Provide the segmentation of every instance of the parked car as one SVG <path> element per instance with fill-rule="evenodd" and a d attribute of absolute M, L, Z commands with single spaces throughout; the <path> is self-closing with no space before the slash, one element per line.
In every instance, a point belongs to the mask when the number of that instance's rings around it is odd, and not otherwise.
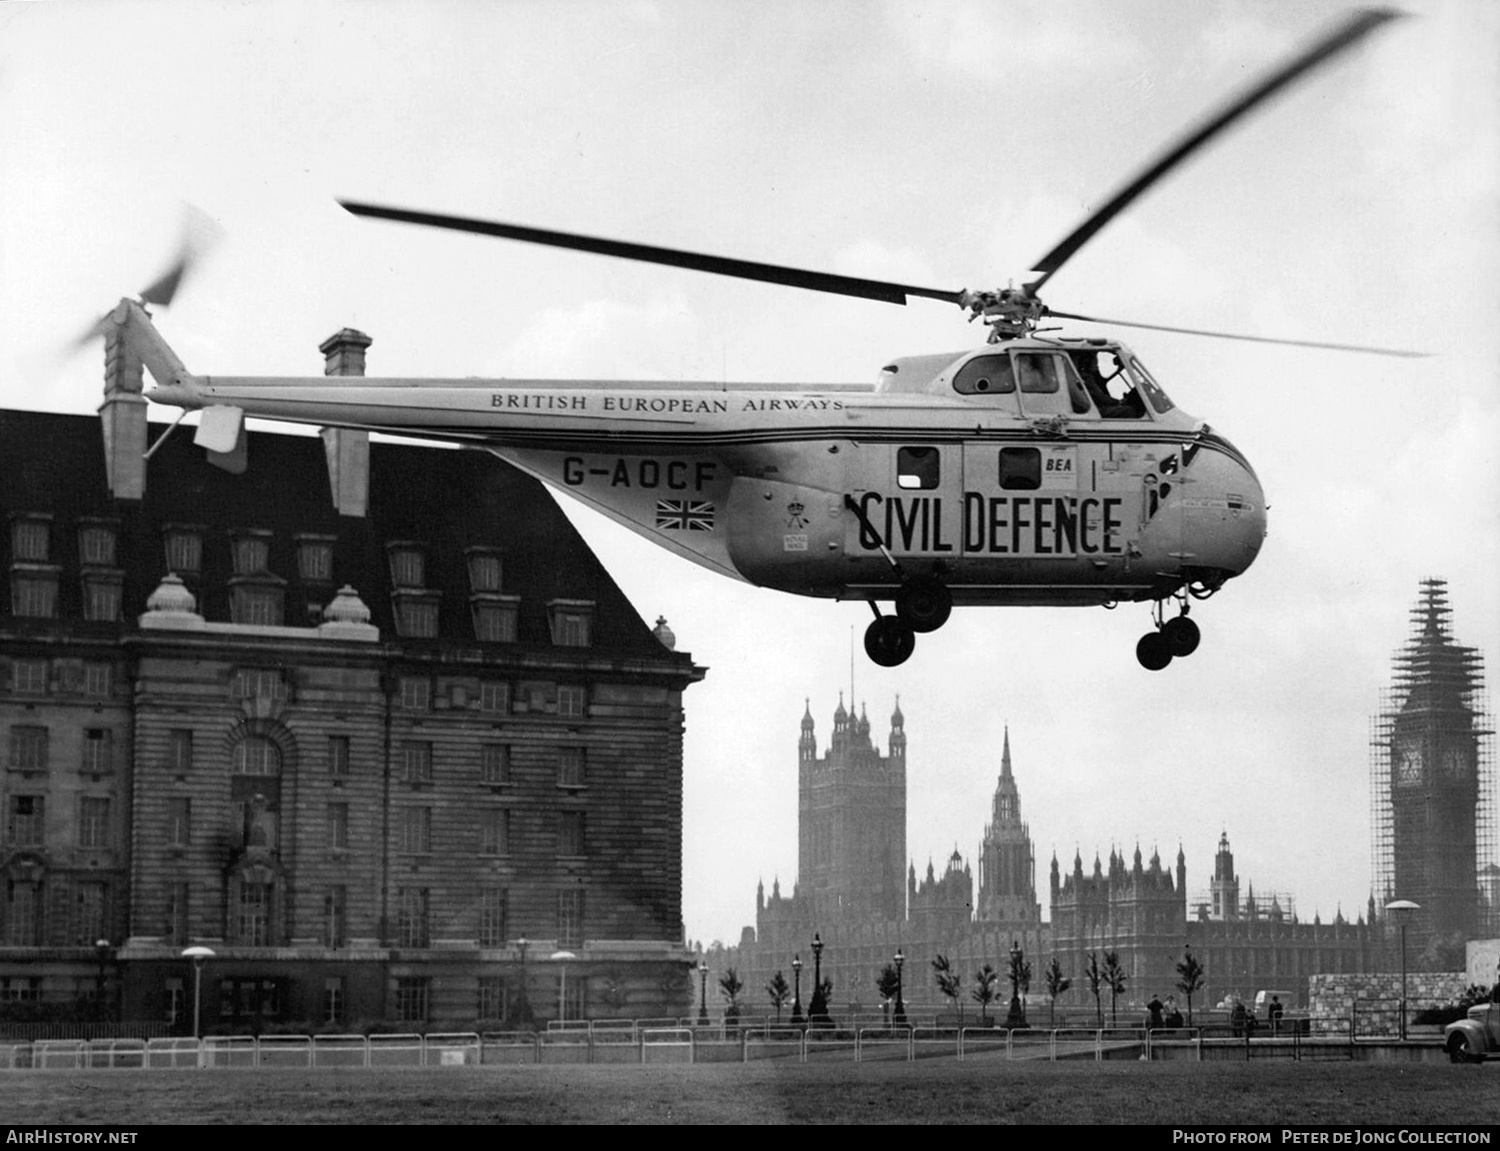
<path fill-rule="evenodd" d="M 1500 1002 L 1493 1001 L 1470 1006 L 1466 1017 L 1448 1025 L 1444 1030 L 1444 1045 L 1452 1063 L 1481 1062 L 1487 1057 L 1500 1057 Z"/>

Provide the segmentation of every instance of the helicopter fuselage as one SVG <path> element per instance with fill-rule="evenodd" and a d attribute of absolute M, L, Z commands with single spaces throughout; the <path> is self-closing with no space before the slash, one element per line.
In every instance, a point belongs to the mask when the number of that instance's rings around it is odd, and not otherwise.
<path fill-rule="evenodd" d="M 232 378 L 182 375 L 148 395 L 184 407 L 237 409 L 244 415 L 437 439 L 487 450 L 681 556 L 728 576 L 791 593 L 837 599 L 885 600 L 915 578 L 944 586 L 955 604 L 1082 605 L 1163 598 L 1185 587 L 1213 590 L 1250 566 L 1266 533 L 1265 499 L 1251 466 L 1232 444 L 1173 406 L 1130 352 L 1116 342 L 1032 338 L 966 352 L 895 361 L 874 388 L 577 381 Z M 1127 388 L 1119 401 L 1106 393 L 1098 374 L 1079 370 L 1101 355 Z"/>

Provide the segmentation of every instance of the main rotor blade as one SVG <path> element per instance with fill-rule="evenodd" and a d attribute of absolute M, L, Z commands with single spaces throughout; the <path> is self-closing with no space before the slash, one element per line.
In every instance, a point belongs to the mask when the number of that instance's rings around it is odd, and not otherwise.
<path fill-rule="evenodd" d="M 343 200 L 339 203 L 354 215 L 485 235 L 770 283 L 904 305 L 910 295 L 958 304 L 964 293 L 853 277 L 590 236 L 456 216 L 429 213 Z"/>
<path fill-rule="evenodd" d="M 1320 65 L 1361 40 L 1374 29 L 1402 15 L 1394 9 L 1369 9 L 1355 12 L 1340 25 L 1237 98 L 1157 160 L 1086 219 L 1079 227 L 1033 266 L 1042 275 L 1026 286 L 1033 294 L 1093 235 L 1151 186 L 1237 120 Z"/>
<path fill-rule="evenodd" d="M 1348 344 L 1265 337 L 1211 330 L 1206 330 L 1093 317 L 1058 311 L 1046 307 L 1045 314 L 1052 317 L 1119 327 L 1129 327 L 1174 333 L 1258 343 L 1275 344 L 1406 358 L 1426 358 L 1432 353 Z"/>

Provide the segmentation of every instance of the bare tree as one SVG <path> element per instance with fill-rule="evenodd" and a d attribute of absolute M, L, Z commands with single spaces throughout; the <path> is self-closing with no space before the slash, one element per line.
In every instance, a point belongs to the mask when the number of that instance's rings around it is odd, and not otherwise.
<path fill-rule="evenodd" d="M 1089 961 L 1084 973 L 1091 992 L 1096 1002 L 1096 1022 L 1102 1028 L 1102 1007 L 1100 998 L 1101 989 L 1104 985 L 1104 977 L 1099 966 L 1097 953 L 1091 951 Z"/>

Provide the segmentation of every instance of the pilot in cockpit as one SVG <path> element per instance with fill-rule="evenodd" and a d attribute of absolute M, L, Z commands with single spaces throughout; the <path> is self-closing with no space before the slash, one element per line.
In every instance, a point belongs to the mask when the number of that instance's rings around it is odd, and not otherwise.
<path fill-rule="evenodd" d="M 1070 356 L 1085 387 L 1101 416 L 1108 418 L 1141 418 L 1144 414 L 1144 406 L 1136 388 L 1126 385 L 1118 398 L 1111 394 L 1108 386 L 1111 381 L 1120 380 L 1123 386 L 1123 365 L 1113 351 L 1098 352 L 1091 350 L 1070 351 Z"/>

